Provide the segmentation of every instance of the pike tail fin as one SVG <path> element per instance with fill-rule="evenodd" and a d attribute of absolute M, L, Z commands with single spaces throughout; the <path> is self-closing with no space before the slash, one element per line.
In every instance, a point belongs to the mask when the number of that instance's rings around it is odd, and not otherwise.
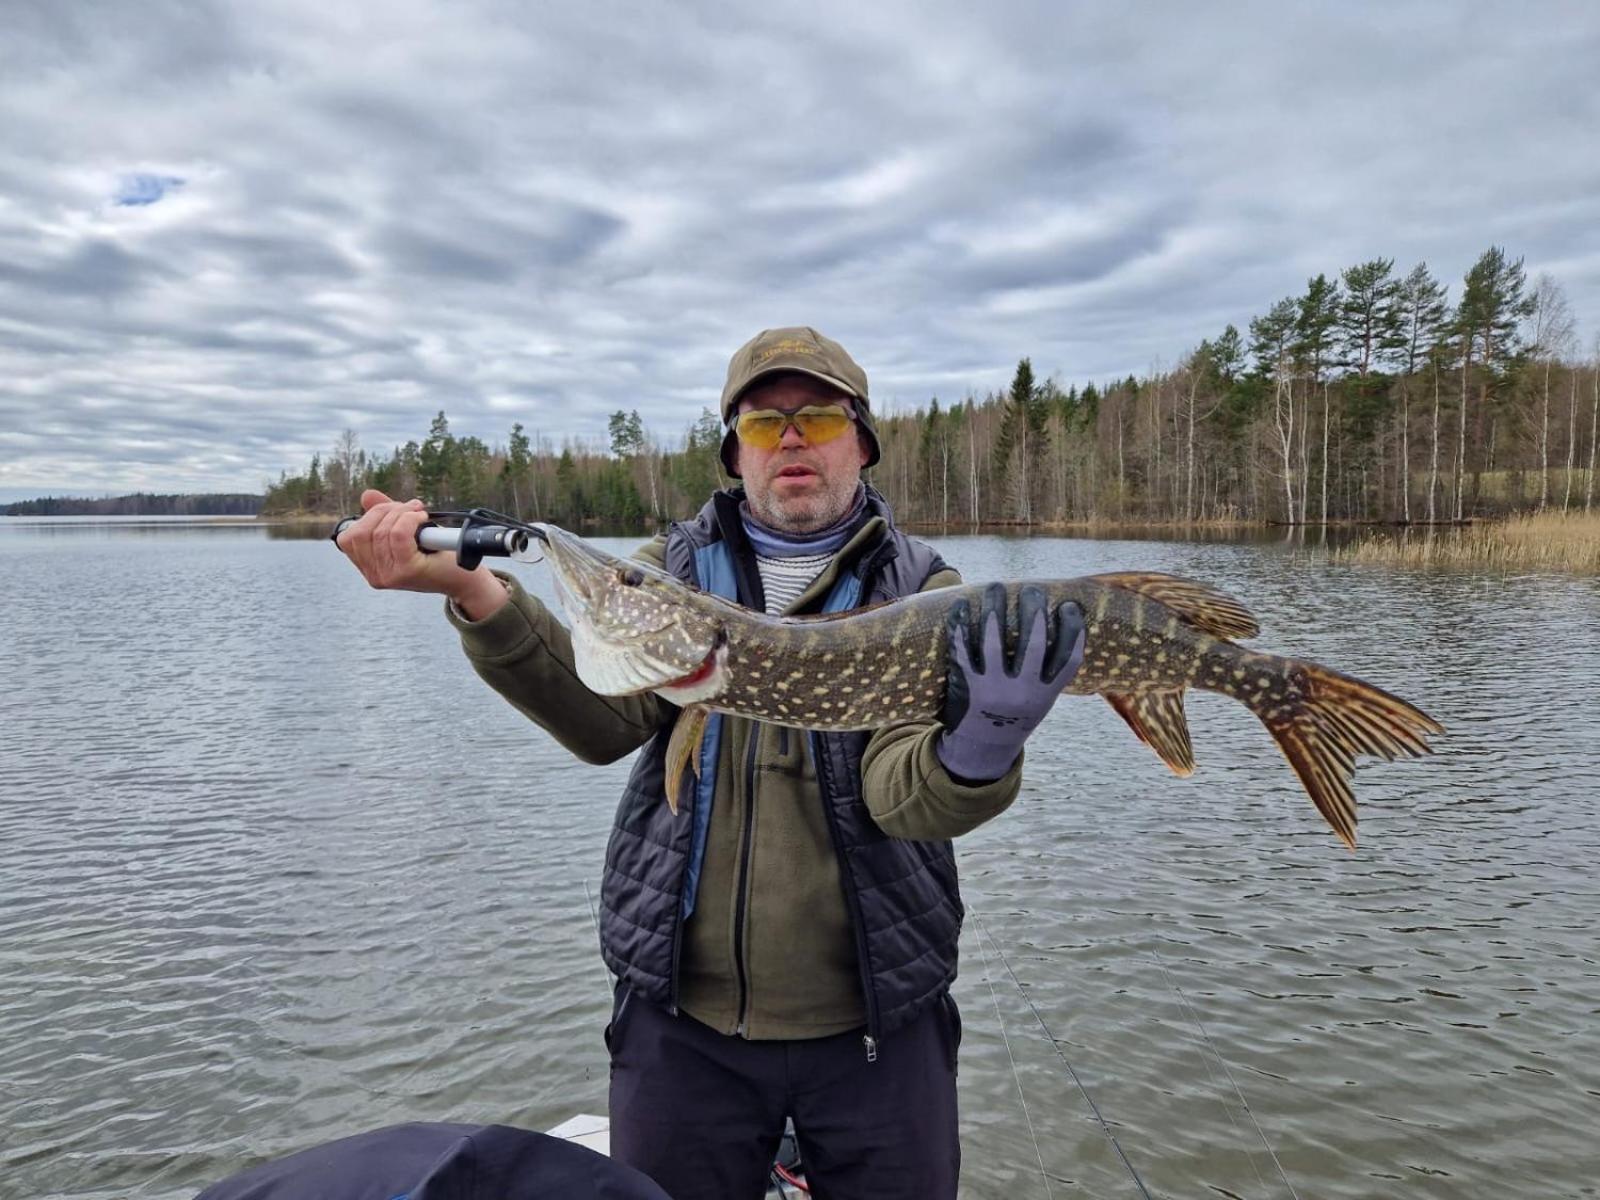
<path fill-rule="evenodd" d="M 1285 660 L 1294 698 L 1242 697 L 1267 727 L 1316 806 L 1348 848 L 1356 849 L 1356 802 L 1350 785 L 1355 756 L 1362 753 L 1390 760 L 1432 753 L 1425 736 L 1444 732 L 1443 726 L 1414 706 L 1366 682 L 1308 662 Z"/>

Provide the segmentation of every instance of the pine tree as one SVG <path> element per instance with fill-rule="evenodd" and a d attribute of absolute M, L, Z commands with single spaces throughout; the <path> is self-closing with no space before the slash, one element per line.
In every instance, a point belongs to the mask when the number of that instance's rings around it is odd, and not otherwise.
<path fill-rule="evenodd" d="M 1428 498 L 1428 521 L 1434 521 L 1438 466 L 1439 436 L 1438 376 L 1439 361 L 1435 351 L 1443 339 L 1449 320 L 1445 288 L 1433 278 L 1425 263 L 1418 263 L 1398 285 L 1394 299 L 1395 337 L 1383 347 L 1387 359 L 1396 366 L 1400 375 L 1401 399 L 1401 439 L 1400 484 L 1402 521 L 1411 522 L 1410 499 L 1409 405 L 1411 381 L 1424 361 L 1430 365 L 1435 401 L 1432 425 L 1432 462 Z"/>
<path fill-rule="evenodd" d="M 1219 336 L 1208 344 L 1209 350 L 1208 356 L 1210 367 L 1220 385 L 1224 387 L 1231 386 L 1244 372 L 1245 351 L 1239 331 L 1230 323 Z"/>
<path fill-rule="evenodd" d="M 1320 274 L 1308 281 L 1307 292 L 1298 302 L 1294 349 L 1297 360 L 1308 375 L 1307 419 L 1302 422 L 1300 451 L 1302 475 L 1301 522 L 1306 521 L 1310 470 L 1306 439 L 1309 428 L 1310 395 L 1320 389 L 1322 394 L 1321 519 L 1325 524 L 1328 514 L 1328 449 L 1330 426 L 1330 401 L 1327 374 L 1337 359 L 1334 336 L 1341 304 L 1340 286 Z"/>
<path fill-rule="evenodd" d="M 507 455 L 501 473 L 504 486 L 509 493 L 512 503 L 512 515 L 524 520 L 522 504 L 524 492 L 527 486 L 532 461 L 530 440 L 520 422 L 514 424 L 511 430 Z M 534 519 L 538 519 L 537 503 L 535 498 L 533 506 Z"/>
<path fill-rule="evenodd" d="M 622 459 L 629 459 L 642 452 L 645 441 L 642 423 L 636 410 L 630 414 L 619 410 L 611 414 L 609 421 L 609 431 L 612 455 Z"/>
<path fill-rule="evenodd" d="M 1047 422 L 1051 401 L 1035 381 L 1030 359 L 1024 358 L 1019 361 L 1004 404 L 1001 428 L 993 453 L 993 469 L 997 477 L 1007 480 L 1013 515 L 1026 525 L 1034 522 L 1033 497 L 1038 464 L 1043 461 L 1047 445 Z"/>
<path fill-rule="evenodd" d="M 568 525 L 576 525 L 586 513 L 586 504 L 579 481 L 576 461 L 570 446 L 564 446 L 557 462 L 555 474 L 557 490 L 553 508 L 560 515 L 561 523 Z"/>
<path fill-rule="evenodd" d="M 1465 277 L 1461 302 L 1457 312 L 1457 330 L 1462 343 L 1462 409 L 1457 470 L 1456 519 L 1465 517 L 1463 482 L 1466 471 L 1469 377 L 1474 360 L 1478 363 L 1479 394 L 1472 420 L 1474 446 L 1485 447 L 1484 424 L 1489 404 L 1517 359 L 1520 346 L 1519 326 L 1530 310 L 1530 298 L 1524 295 L 1526 281 L 1523 260 L 1509 261 L 1501 247 L 1492 247 L 1481 255 Z M 1472 467 L 1474 509 L 1481 491 L 1481 472 L 1489 464 L 1486 450 Z"/>
<path fill-rule="evenodd" d="M 1395 306 L 1399 283 L 1391 277 L 1394 260 L 1379 258 L 1351 267 L 1342 272 L 1344 291 L 1338 314 L 1337 323 L 1343 349 L 1342 362 L 1361 376 L 1366 376 L 1385 349 L 1393 345 L 1398 334 Z"/>
<path fill-rule="evenodd" d="M 951 448 L 950 416 L 941 411 L 938 399 L 934 397 L 922 422 L 919 450 L 920 476 L 927 481 L 929 490 L 924 511 L 937 511 L 941 525 L 947 525 L 949 518 L 949 475 Z"/>
<path fill-rule="evenodd" d="M 424 441 L 417 455 L 417 482 L 421 497 L 430 507 L 448 508 L 452 499 L 448 491 L 454 445 L 447 418 L 441 409 L 432 421 L 428 438 Z"/>

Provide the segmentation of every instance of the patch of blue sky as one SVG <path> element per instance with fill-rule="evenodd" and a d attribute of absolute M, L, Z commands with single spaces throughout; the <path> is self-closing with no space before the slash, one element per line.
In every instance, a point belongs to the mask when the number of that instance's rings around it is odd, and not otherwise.
<path fill-rule="evenodd" d="M 179 177 L 139 173 L 123 177 L 113 198 L 114 203 L 120 206 L 145 206 L 157 203 L 171 191 L 184 185 L 185 180 Z"/>

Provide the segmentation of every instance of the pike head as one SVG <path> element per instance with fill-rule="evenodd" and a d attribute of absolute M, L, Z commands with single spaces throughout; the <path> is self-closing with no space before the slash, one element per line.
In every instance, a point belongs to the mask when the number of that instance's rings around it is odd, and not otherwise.
<path fill-rule="evenodd" d="M 726 679 L 727 637 L 724 618 L 729 607 L 727 601 L 689 587 L 668 574 L 636 560 L 616 558 L 557 526 L 538 524 L 538 530 L 572 634 L 578 676 L 589 689 L 604 696 L 656 691 L 680 706 L 711 698 L 722 692 Z"/>

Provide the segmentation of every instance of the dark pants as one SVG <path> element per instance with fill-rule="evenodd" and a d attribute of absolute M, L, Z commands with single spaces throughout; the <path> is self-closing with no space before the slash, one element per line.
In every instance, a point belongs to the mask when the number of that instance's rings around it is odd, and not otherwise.
<path fill-rule="evenodd" d="M 896 1197 L 954 1200 L 960 1159 L 955 1082 L 960 1023 L 954 1001 L 947 996 L 912 1023 L 878 1042 L 876 1060 L 869 1063 L 861 1030 L 826 1038 L 786 1041 L 752 1041 L 720 1034 L 687 1016 L 673 1016 L 619 987 L 607 1041 L 611 1056 L 610 1129 L 612 1157 L 648 1174 L 676 1200 L 757 1200 L 765 1194 L 768 1175 L 788 1117 L 793 1119 L 807 1183 L 817 1200 L 891 1200 Z"/>

